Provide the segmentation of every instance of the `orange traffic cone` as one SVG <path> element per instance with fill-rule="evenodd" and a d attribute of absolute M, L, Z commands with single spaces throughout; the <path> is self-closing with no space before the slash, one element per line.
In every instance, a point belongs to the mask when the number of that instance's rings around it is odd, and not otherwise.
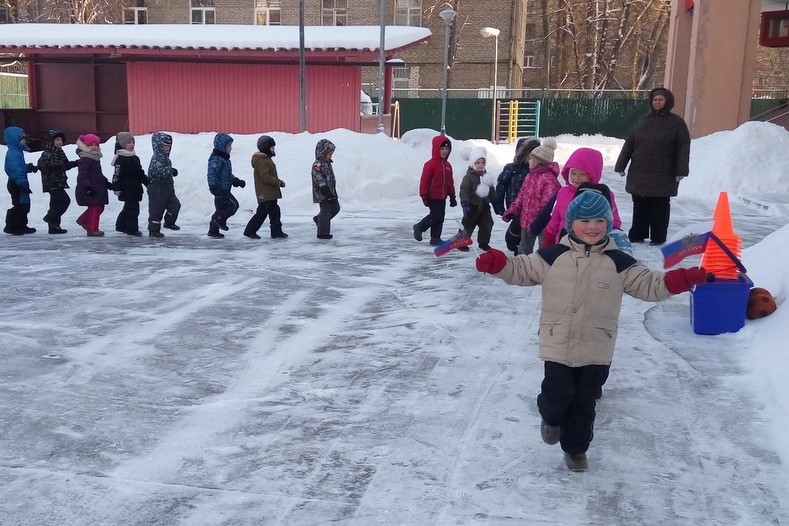
<path fill-rule="evenodd" d="M 714 213 L 712 233 L 739 259 L 741 254 L 741 238 L 734 232 L 727 192 L 720 192 Z M 718 245 L 712 238 L 708 242 L 700 264 L 709 272 L 713 274 L 718 278 L 731 279 L 738 279 L 739 271 L 735 263 Z"/>

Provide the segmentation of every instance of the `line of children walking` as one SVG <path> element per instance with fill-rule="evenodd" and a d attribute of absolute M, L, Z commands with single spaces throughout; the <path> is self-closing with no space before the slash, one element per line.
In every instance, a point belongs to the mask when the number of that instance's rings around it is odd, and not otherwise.
<path fill-rule="evenodd" d="M 109 191 L 114 191 L 123 205 L 116 221 L 115 230 L 136 237 L 142 236 L 139 226 L 140 204 L 147 186 L 149 206 L 148 231 L 151 238 L 164 238 L 161 229 L 181 230 L 176 223 L 182 206 L 175 192 L 174 179 L 178 174 L 170 159 L 173 137 L 165 133 L 154 133 L 151 138 L 153 153 L 146 176 L 135 150 L 136 140 L 130 132 L 118 132 L 114 150 L 112 183 L 104 176 L 101 166 L 101 139 L 95 134 L 82 134 L 77 141 L 78 160 L 70 161 L 63 150 L 64 133 L 53 129 L 48 132 L 46 147 L 36 165 L 24 161 L 24 151 L 28 151 L 28 137 L 20 127 L 12 126 L 4 130 L 4 139 L 8 148 L 5 161 L 5 170 L 9 178 L 7 187 L 12 199 L 12 208 L 7 211 L 4 232 L 15 235 L 33 234 L 37 230 L 27 226 L 31 192 L 27 174 L 42 169 L 42 191 L 50 193 L 49 209 L 44 218 L 51 234 L 62 234 L 68 231 L 60 226 L 62 217 L 70 205 L 67 171 L 77 166 L 78 170 L 75 198 L 78 204 L 87 208 L 76 220 L 91 237 L 105 236 L 99 226 L 100 218 L 109 200 Z M 278 176 L 274 160 L 276 143 L 272 137 L 264 135 L 257 140 L 258 151 L 251 158 L 258 208 L 244 229 L 244 235 L 252 239 L 261 239 L 257 232 L 265 220 L 269 219 L 272 239 L 285 239 L 289 236 L 282 230 L 281 211 L 278 202 L 286 185 Z M 227 220 L 237 212 L 239 204 L 232 192 L 233 187 L 245 188 L 245 181 L 233 175 L 230 155 L 234 138 L 225 133 L 218 133 L 213 140 L 213 150 L 208 161 L 207 173 L 208 187 L 214 198 L 215 211 L 210 220 L 208 237 L 223 238 L 220 230 L 228 231 Z M 332 158 L 336 147 L 331 141 L 322 138 L 317 144 L 311 172 L 313 201 L 319 205 L 319 212 L 314 218 L 318 240 L 332 239 L 331 221 L 340 211 Z"/>

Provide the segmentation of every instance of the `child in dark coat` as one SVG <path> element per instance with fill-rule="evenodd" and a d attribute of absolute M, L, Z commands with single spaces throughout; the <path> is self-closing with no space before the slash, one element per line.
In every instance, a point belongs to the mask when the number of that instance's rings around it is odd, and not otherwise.
<path fill-rule="evenodd" d="M 558 244 L 539 250 L 533 254 L 510 257 L 495 249 L 484 253 L 476 259 L 477 271 L 490 273 L 509 284 L 525 286 L 543 285 L 539 338 L 540 356 L 544 363 L 544 380 L 536 403 L 542 417 L 541 434 L 543 441 L 550 445 L 560 442 L 568 468 L 574 471 L 585 471 L 588 465 L 586 453 L 592 440 L 595 415 L 595 396 L 607 377 L 615 347 L 622 297 L 625 293 L 641 300 L 654 302 L 689 290 L 707 280 L 707 272 L 702 268 L 678 269 L 663 273 L 652 271 L 618 249 L 608 235 L 613 227 L 613 214 L 608 200 L 594 188 L 579 193 L 568 206 L 565 215 L 565 226 L 569 233 Z"/>
<path fill-rule="evenodd" d="M 332 164 L 332 158 L 336 148 L 332 142 L 326 139 L 322 139 L 317 142 L 315 153 L 315 161 L 312 166 L 311 174 L 313 191 L 313 202 L 319 204 L 319 214 L 313 218 L 317 228 L 317 238 L 325 240 L 332 239 L 331 228 L 331 220 L 340 212 L 340 206 L 336 189 L 336 181 Z"/>
<path fill-rule="evenodd" d="M 175 193 L 173 178 L 178 175 L 177 169 L 173 168 L 170 158 L 172 143 L 172 136 L 158 131 L 151 136 L 153 155 L 149 164 L 148 177 L 150 182 L 148 186 L 149 210 L 149 218 L 148 225 L 149 237 L 160 238 L 165 237 L 161 230 L 163 219 L 165 228 L 175 230 L 181 230 L 176 223 L 181 206 L 180 202 Z"/>
<path fill-rule="evenodd" d="M 528 159 L 531 151 L 540 145 L 540 140 L 535 137 L 520 138 L 516 145 L 516 152 L 512 163 L 508 163 L 503 169 L 497 180 L 496 191 L 496 197 L 491 201 L 495 214 L 501 215 L 510 207 L 517 197 L 529 169 Z M 520 221 L 512 220 L 505 233 L 505 241 L 509 250 L 513 251 L 517 256 L 521 235 Z"/>
<path fill-rule="evenodd" d="M 104 232 L 98 229 L 100 217 L 109 201 L 108 191 L 112 186 L 102 172 L 100 161 L 102 154 L 100 150 L 100 138 L 93 134 L 87 134 L 79 137 L 77 141 L 78 168 L 77 183 L 75 194 L 76 201 L 78 205 L 87 207 L 86 211 L 77 218 L 76 222 L 86 230 L 88 236 L 93 237 L 104 236 Z"/>
<path fill-rule="evenodd" d="M 12 206 L 7 212 L 4 232 L 13 235 L 21 235 L 35 233 L 35 229 L 27 226 L 28 216 L 30 209 L 30 196 L 31 192 L 27 174 L 39 170 L 33 163 L 25 163 L 24 151 L 30 151 L 27 145 L 28 139 L 22 128 L 11 126 L 5 129 L 4 138 L 7 149 L 4 165 L 5 171 L 8 177 L 7 189 L 11 196 Z"/>
<path fill-rule="evenodd" d="M 62 148 L 65 138 L 64 133 L 56 128 L 48 131 L 48 138 L 46 147 L 40 156 L 37 164 L 41 172 L 42 184 L 42 190 L 50 194 L 49 210 L 43 219 L 48 225 L 48 234 L 64 234 L 68 230 L 61 228 L 61 219 L 71 202 L 66 190 L 69 186 L 66 171 L 77 166 L 78 161 L 69 161 Z"/>
<path fill-rule="evenodd" d="M 220 229 L 228 231 L 227 219 L 235 214 L 239 206 L 238 202 L 231 192 L 233 186 L 244 188 L 246 183 L 233 175 L 230 157 L 233 140 L 231 136 L 225 133 L 217 133 L 213 142 L 213 150 L 208 160 L 207 179 L 210 192 L 214 196 L 215 212 L 212 216 L 209 226 L 208 236 L 214 238 L 225 238 L 219 231 Z"/>
<path fill-rule="evenodd" d="M 463 215 L 462 224 L 465 230 L 465 234 L 470 237 L 477 226 L 479 227 L 477 239 L 480 249 L 485 250 L 490 250 L 490 241 L 493 225 L 490 204 L 490 199 L 496 195 L 493 186 L 495 182 L 495 176 L 486 172 L 486 152 L 484 148 L 473 148 L 469 156 L 469 167 L 460 184 L 459 194 Z M 458 247 L 462 251 L 468 251 L 468 247 Z"/>
<path fill-rule="evenodd" d="M 257 232 L 267 217 L 269 218 L 271 238 L 279 238 L 284 239 L 289 236 L 282 231 L 281 211 L 277 201 L 282 197 L 281 188 L 285 188 L 285 182 L 279 179 L 273 158 L 276 154 L 275 150 L 276 144 L 272 137 L 263 134 L 257 141 L 258 151 L 252 155 L 251 163 L 254 171 L 255 190 L 258 204 L 257 210 L 246 226 L 244 236 L 254 239 L 261 239 Z"/>
<path fill-rule="evenodd" d="M 142 168 L 140 160 L 134 151 L 135 143 L 134 136 L 128 132 L 121 132 L 116 135 L 115 156 L 111 164 L 114 166 L 113 182 L 112 187 L 124 205 L 116 220 L 116 231 L 140 238 L 142 234 L 139 229 L 139 220 L 140 204 L 144 191 L 144 186 L 148 185 L 149 181 Z"/>
<path fill-rule="evenodd" d="M 448 160 L 451 149 L 451 141 L 444 135 L 438 135 L 432 139 L 431 159 L 424 164 L 420 182 L 419 193 L 424 205 L 429 208 L 429 214 L 413 226 L 413 236 L 418 241 L 422 241 L 422 233 L 430 229 L 430 246 L 437 246 L 443 242 L 441 238 L 445 216 L 447 196 L 451 207 L 457 206 L 452 167 Z"/>

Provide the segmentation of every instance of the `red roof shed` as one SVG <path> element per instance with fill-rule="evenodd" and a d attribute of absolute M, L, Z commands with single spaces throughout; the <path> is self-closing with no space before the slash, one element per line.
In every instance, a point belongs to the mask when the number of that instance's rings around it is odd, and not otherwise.
<path fill-rule="evenodd" d="M 125 129 L 138 134 L 166 131 L 186 133 L 221 131 L 229 133 L 253 133 L 261 131 L 299 132 L 301 112 L 299 27 L 295 26 L 102 25 L 8 24 L 0 36 L 0 53 L 29 61 L 30 110 L 3 110 L 5 125 L 18 124 L 35 136 L 54 126 L 64 131 L 71 140 L 81 133 L 94 132 L 105 138 Z M 360 112 L 361 67 L 379 64 L 380 26 L 307 27 L 304 33 L 307 130 L 314 133 L 342 127 L 362 132 L 364 124 Z M 386 27 L 385 56 L 392 59 L 397 52 L 430 37 L 428 28 L 390 26 Z M 391 86 L 387 83 L 383 108 L 388 108 Z"/>

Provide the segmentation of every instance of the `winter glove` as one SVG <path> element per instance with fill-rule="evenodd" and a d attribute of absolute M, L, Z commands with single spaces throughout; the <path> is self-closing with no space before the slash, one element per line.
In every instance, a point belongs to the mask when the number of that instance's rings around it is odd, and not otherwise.
<path fill-rule="evenodd" d="M 556 234 L 549 233 L 547 230 L 542 232 L 542 240 L 541 238 L 540 248 L 542 248 L 554 245 L 557 243 L 557 238 Z"/>
<path fill-rule="evenodd" d="M 28 173 L 33 172 L 33 173 L 38 172 L 38 167 L 32 163 L 27 163 L 26 165 L 27 171 Z"/>
<path fill-rule="evenodd" d="M 21 194 L 32 194 L 32 192 L 29 186 L 19 186 L 20 195 Z"/>
<path fill-rule="evenodd" d="M 512 214 L 508 212 L 504 212 L 501 217 L 502 217 L 502 220 L 506 222 L 510 222 L 512 219 Z"/>
<path fill-rule="evenodd" d="M 483 272 L 492 274 L 496 274 L 502 271 L 506 265 L 508 260 L 506 255 L 502 252 L 496 249 L 492 249 L 483 253 L 476 258 L 476 268 L 478 272 Z"/>
<path fill-rule="evenodd" d="M 497 215 L 502 216 L 505 210 L 502 204 L 498 203 L 492 203 L 494 212 Z"/>
<path fill-rule="evenodd" d="M 457 205 L 457 201 L 455 196 L 454 195 L 450 195 L 449 198 L 450 207 L 456 207 Z"/>
<path fill-rule="evenodd" d="M 232 184 L 233 187 L 237 187 L 244 188 L 246 184 L 245 181 L 240 179 L 236 177 L 233 177 Z"/>
<path fill-rule="evenodd" d="M 286 183 L 284 181 L 280 181 L 279 183 L 279 187 L 282 188 L 286 187 Z"/>
<path fill-rule="evenodd" d="M 422 199 L 422 201 L 425 207 L 429 207 L 430 203 L 429 198 L 425 196 L 423 196 Z"/>
<path fill-rule="evenodd" d="M 80 161 L 76 160 L 74 161 L 68 161 L 66 164 L 66 169 L 68 170 L 74 168 L 78 166 L 79 162 Z"/>
<path fill-rule="evenodd" d="M 463 215 L 467 217 L 470 213 L 470 210 L 471 206 L 469 201 L 461 201 L 461 207 L 463 211 Z"/>
<path fill-rule="evenodd" d="M 677 175 L 676 180 L 678 183 L 682 181 L 686 176 L 678 176 Z"/>
<path fill-rule="evenodd" d="M 691 290 L 695 285 L 699 285 L 707 282 L 708 278 L 707 271 L 702 267 L 695 267 L 686 269 L 676 269 L 665 273 L 664 280 L 666 287 L 671 294 L 678 294 Z"/>
<path fill-rule="evenodd" d="M 95 190 L 92 186 L 87 186 L 89 187 L 85 187 L 85 194 L 90 197 L 92 197 L 96 195 L 96 191 Z"/>
<path fill-rule="evenodd" d="M 626 175 L 624 171 L 620 172 L 617 172 L 617 173 L 620 177 L 624 177 Z"/>
<path fill-rule="evenodd" d="M 172 177 L 176 177 L 178 174 L 178 170 L 174 168 L 172 168 L 171 171 L 171 175 Z"/>

